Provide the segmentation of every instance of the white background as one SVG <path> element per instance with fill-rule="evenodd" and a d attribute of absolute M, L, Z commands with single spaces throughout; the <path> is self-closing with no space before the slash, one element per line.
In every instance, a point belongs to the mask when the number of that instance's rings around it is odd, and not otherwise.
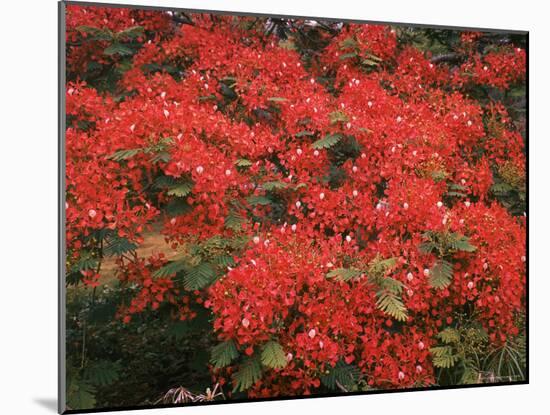
<path fill-rule="evenodd" d="M 0 308 L 0 377 L 1 381 L 0 412 L 8 414 L 51 414 L 55 412 L 57 375 L 57 270 L 56 223 L 57 161 L 57 5 L 55 0 L 2 1 L 0 49 L 0 158 Z M 281 14 L 323 16 L 370 20 L 530 30 L 530 294 L 531 385 L 516 386 L 289 401 L 143 411 L 139 414 L 184 412 L 191 415 L 207 414 L 277 414 L 283 412 L 321 414 L 347 413 L 436 414 L 502 414 L 541 413 L 543 407 L 548 407 L 550 367 L 548 361 L 550 342 L 549 305 L 548 242 L 548 151 L 550 111 L 549 104 L 549 15 L 542 1 L 503 1 L 458 0 L 446 1 L 395 0 L 379 1 L 340 0 L 281 0 L 261 2 L 250 0 L 134 0 L 141 4 Z"/>

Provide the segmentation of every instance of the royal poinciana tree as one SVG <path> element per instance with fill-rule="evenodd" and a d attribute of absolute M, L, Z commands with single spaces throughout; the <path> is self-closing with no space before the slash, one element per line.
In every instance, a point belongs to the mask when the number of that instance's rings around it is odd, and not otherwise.
<path fill-rule="evenodd" d="M 488 33 L 415 29 L 392 26 L 141 11 L 132 9 L 71 6 L 67 7 L 66 168 L 67 284 L 94 288 L 102 285 L 102 263 L 114 257 L 120 287 L 134 287 L 118 304 L 116 319 L 126 325 L 145 313 L 161 313 L 174 321 L 192 320 L 199 311 L 207 314 L 211 330 L 211 380 L 225 387 L 226 395 L 244 392 L 253 397 L 485 382 L 487 373 L 501 380 L 520 380 L 524 375 L 524 325 L 526 270 L 524 95 L 526 56 L 521 39 Z M 149 231 L 161 222 L 168 250 L 178 252 L 178 260 L 170 260 L 162 253 L 143 258 L 135 252 Z"/>

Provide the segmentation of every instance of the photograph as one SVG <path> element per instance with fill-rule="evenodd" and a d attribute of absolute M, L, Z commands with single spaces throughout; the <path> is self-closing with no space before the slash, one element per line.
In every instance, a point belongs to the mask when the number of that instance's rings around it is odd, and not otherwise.
<path fill-rule="evenodd" d="M 528 31 L 392 22 L 77 2 L 59 3 L 59 175 L 60 411 L 66 413 L 372 394 L 529 384 L 528 331 L 528 72 L 529 38 Z"/>

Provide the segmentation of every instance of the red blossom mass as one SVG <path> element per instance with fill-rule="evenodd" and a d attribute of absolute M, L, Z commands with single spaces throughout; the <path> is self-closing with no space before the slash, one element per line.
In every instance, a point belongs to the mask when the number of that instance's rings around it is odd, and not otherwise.
<path fill-rule="evenodd" d="M 484 52 L 483 33 L 464 32 L 457 42 L 458 65 L 437 59 L 413 42 L 403 43 L 400 30 L 387 25 L 355 24 L 314 32 L 323 46 L 316 55 L 304 57 L 298 44 L 301 34 L 291 27 L 291 35 L 281 39 L 259 27 L 253 18 L 192 14 L 192 24 L 176 24 L 167 12 L 71 6 L 67 10 L 67 61 L 70 81 L 66 84 L 66 233 L 69 269 L 79 269 L 82 283 L 94 287 L 101 283 L 101 259 L 109 255 L 116 257 L 116 274 L 121 283 L 138 285 L 137 295 L 119 306 L 118 316 L 128 324 L 136 314 L 168 307 L 173 319 L 193 319 L 195 304 L 211 313 L 213 336 L 220 342 L 233 342 L 240 357 L 222 367 L 211 367 L 218 382 L 239 384 L 239 367 L 261 356 L 267 342 L 276 341 L 284 352 L 284 362 L 275 368 L 263 363 L 263 374 L 246 388 L 250 397 L 317 394 L 330 371 L 343 366 L 356 368 L 365 388 L 395 388 L 435 385 L 441 331 L 463 329 L 465 319 L 479 325 L 494 345 L 501 344 L 521 331 L 518 320 L 525 311 L 526 257 L 526 227 L 523 209 L 497 192 L 505 185 L 509 195 L 525 192 L 525 148 L 522 130 L 503 103 L 506 91 L 525 82 L 526 50 L 509 43 Z M 135 251 L 146 233 L 159 223 L 168 249 L 184 254 L 185 261 L 170 261 L 162 254 L 141 258 Z M 471 93 L 477 87 L 492 88 L 487 100 Z M 101 73 L 111 67 L 113 79 Z"/>

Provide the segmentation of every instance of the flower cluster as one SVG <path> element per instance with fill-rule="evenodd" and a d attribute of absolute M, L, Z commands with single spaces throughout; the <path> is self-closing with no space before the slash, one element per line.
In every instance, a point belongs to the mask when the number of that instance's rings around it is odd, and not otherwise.
<path fill-rule="evenodd" d="M 401 334 L 391 333 L 392 320 L 376 307 L 376 291 L 371 284 L 361 279 L 351 284 L 326 278 L 327 273 L 342 265 L 346 258 L 353 258 L 356 263 L 367 260 L 354 244 L 339 237 L 313 243 L 308 236 L 292 229 L 272 235 L 259 236 L 258 244 L 253 242 L 240 259 L 238 266 L 230 271 L 210 289 L 207 305 L 217 317 L 213 326 L 220 334 L 221 341 L 233 340 L 248 355 L 253 355 L 265 342 L 275 338 L 285 349 L 286 366 L 262 381 L 250 392 L 254 396 L 291 395 L 311 393 L 320 386 L 319 379 L 340 361 L 358 365 L 365 375 L 370 386 L 383 387 L 399 387 L 433 383 L 433 372 L 429 364 L 427 347 L 411 347 L 407 342 L 429 344 L 429 337 L 420 333 L 410 323 Z M 418 365 L 425 370 L 417 370 Z"/>
<path fill-rule="evenodd" d="M 511 84 L 525 80 L 526 52 L 521 48 L 505 47 L 500 50 L 490 52 L 482 57 L 477 54 L 473 54 L 469 59 L 460 69 L 460 82 L 466 83 L 470 82 L 479 84 L 492 86 L 503 90 L 509 88 Z"/>

